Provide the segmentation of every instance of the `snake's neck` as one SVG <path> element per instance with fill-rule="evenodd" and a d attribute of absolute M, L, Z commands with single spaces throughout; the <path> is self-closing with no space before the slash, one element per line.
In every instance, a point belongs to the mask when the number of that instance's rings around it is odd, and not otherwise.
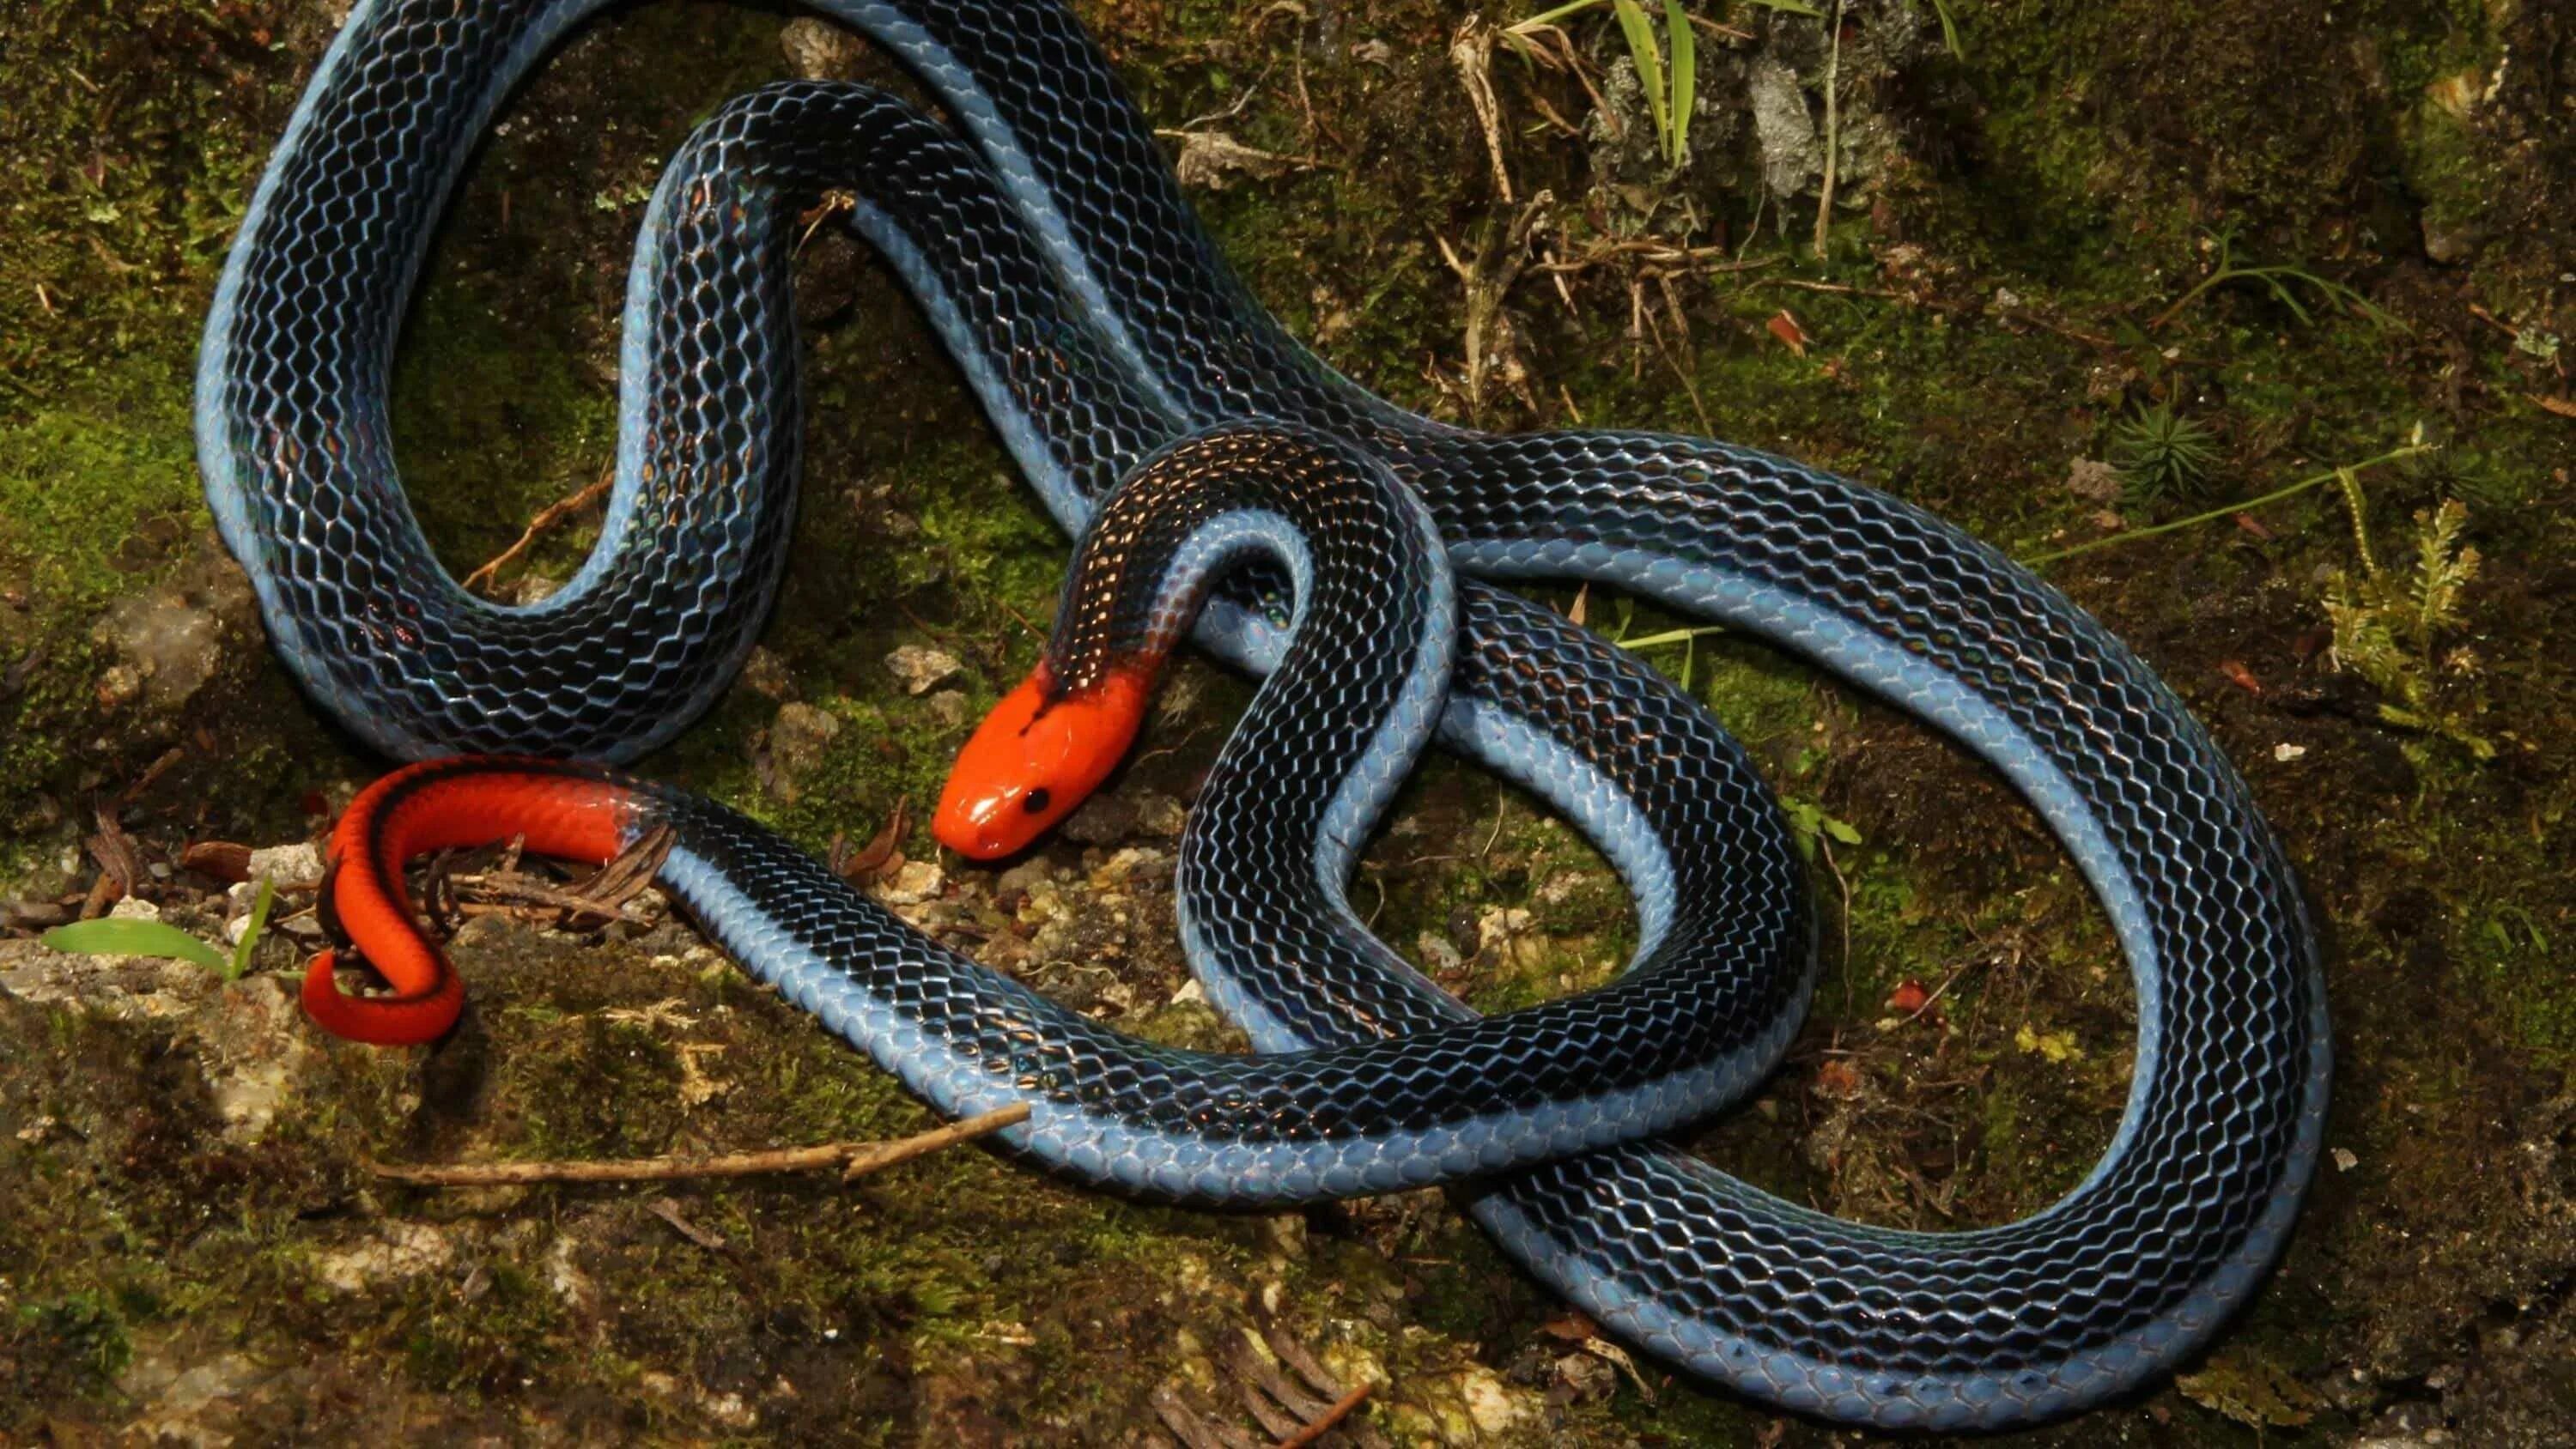
<path fill-rule="evenodd" d="M 1308 435 L 1274 427 L 1204 433 L 1147 461 L 1107 500 L 1077 553 L 1041 665 L 982 725 L 951 778 L 937 823 L 943 843 L 983 858 L 1024 848 L 1102 782 L 1135 736 L 1162 665 L 1196 620 L 1218 579 L 1249 562 L 1284 572 L 1295 603 L 1287 649 L 1213 769 L 1199 802 L 1202 817 L 1251 823 L 1247 835 L 1293 843 L 1324 827 L 1344 833 L 1354 812 L 1373 818 L 1380 792 L 1365 781 L 1353 797 L 1350 782 L 1393 779 L 1423 740 L 1445 683 L 1455 627 L 1452 587 L 1438 543 L 1420 509 L 1385 470 Z"/>

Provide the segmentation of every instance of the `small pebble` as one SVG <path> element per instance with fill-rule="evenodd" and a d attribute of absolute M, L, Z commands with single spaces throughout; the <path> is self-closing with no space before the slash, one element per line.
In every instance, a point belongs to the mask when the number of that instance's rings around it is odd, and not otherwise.
<path fill-rule="evenodd" d="M 918 645 L 903 645 L 886 655 L 885 663 L 908 695 L 920 696 L 962 672 L 962 663 L 954 656 L 942 650 Z"/>

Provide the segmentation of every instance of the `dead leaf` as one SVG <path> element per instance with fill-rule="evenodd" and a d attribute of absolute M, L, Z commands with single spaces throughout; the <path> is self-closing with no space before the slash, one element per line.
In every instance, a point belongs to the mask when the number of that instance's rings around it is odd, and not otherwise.
<path fill-rule="evenodd" d="M 2176 1385 L 2187 1399 L 2250 1427 L 2297 1427 L 2311 1422 L 2317 1400 L 2313 1392 L 2284 1370 L 2265 1360 L 2242 1358 L 2216 1358 L 2202 1372 L 2177 1376 Z"/>
<path fill-rule="evenodd" d="M 1601 1331 L 1600 1326 L 1587 1315 L 1578 1310 L 1569 1310 L 1545 1321 L 1541 1326 L 1543 1332 L 1562 1341 L 1580 1343 L 1598 1336 Z"/>
<path fill-rule="evenodd" d="M 2232 515 L 2232 520 L 2237 528 L 2260 541 L 2269 542 L 2275 540 L 2276 534 L 2249 513 L 2239 512 Z"/>
<path fill-rule="evenodd" d="M 1814 1088 L 1817 1095 L 1838 1100 L 1855 1100 L 1864 1094 L 1864 1082 L 1859 1069 L 1849 1058 L 1828 1058 L 1818 1067 Z"/>
<path fill-rule="evenodd" d="M 251 851 L 248 846 L 231 841 L 208 840 L 191 843 L 182 852 L 179 862 L 183 869 L 210 876 L 227 883 L 239 883 L 249 879 Z"/>
<path fill-rule="evenodd" d="M 900 797 L 893 811 L 878 831 L 840 869 L 844 878 L 863 887 L 893 873 L 903 863 L 897 851 L 908 830 L 908 797 Z"/>
<path fill-rule="evenodd" d="M 1295 159 L 1244 145 L 1221 131 L 1194 131 L 1181 136 L 1181 150 L 1174 162 L 1174 169 L 1183 186 L 1203 186 L 1212 190 L 1222 190 L 1241 174 L 1264 180 L 1279 175 L 1296 163 Z"/>
<path fill-rule="evenodd" d="M 1802 357 L 1806 354 L 1808 337 L 1799 323 L 1785 307 L 1777 312 L 1766 324 L 1767 330 L 1777 339 L 1792 350 L 1795 355 Z"/>
<path fill-rule="evenodd" d="M 2217 667 L 2219 672 L 2233 684 L 2251 694 L 2260 697 L 2265 693 L 2264 686 L 2258 677 L 2243 662 L 2233 659 L 2220 661 Z"/>
<path fill-rule="evenodd" d="M 2535 394 L 2529 394 L 2530 400 L 2545 410 L 2562 417 L 2576 419 L 2576 399 Z"/>
<path fill-rule="evenodd" d="M 598 907 L 604 907 L 611 916 L 650 886 L 677 840 L 674 831 L 666 824 L 653 827 L 621 854 L 602 865 L 592 876 L 569 887 L 568 893 Z"/>
<path fill-rule="evenodd" d="M 96 919 L 117 901 L 133 894 L 138 882 L 145 878 L 145 869 L 132 838 L 125 833 L 111 811 L 101 806 L 93 812 L 100 832 L 84 841 L 86 849 L 102 870 L 82 908 L 81 919 Z"/>

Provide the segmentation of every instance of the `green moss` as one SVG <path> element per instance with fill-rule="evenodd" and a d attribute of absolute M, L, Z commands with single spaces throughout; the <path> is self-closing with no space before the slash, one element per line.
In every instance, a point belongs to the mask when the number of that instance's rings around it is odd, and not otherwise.
<path fill-rule="evenodd" d="M 900 493 L 918 512 L 920 541 L 890 548 L 893 577 L 914 589 L 937 586 L 958 631 L 974 638 L 1011 640 L 1035 658 L 1029 623 L 1050 618 L 1068 550 L 1063 537 L 1012 476 L 999 470 L 991 442 L 978 434 L 936 443 L 910 459 Z"/>
<path fill-rule="evenodd" d="M 0 673 L 19 667 L 16 689 L 0 694 L 0 802 L 17 800 L 60 775 L 79 732 L 95 728 L 94 674 L 99 651 L 88 635 L 87 621 L 110 600 L 154 583 L 187 554 L 187 541 L 207 525 L 189 438 L 186 393 L 156 368 L 132 363 L 49 406 L 0 416 L 0 589 L 16 596 L 17 608 L 0 605 Z"/>
<path fill-rule="evenodd" d="M 613 393 L 573 355 L 525 345 L 531 324 L 556 335 L 574 329 L 570 316 L 529 319 L 520 296 L 499 297 L 472 278 L 429 289 L 399 354 L 390 404 L 407 497 L 446 566 L 461 578 L 516 541 L 526 520 L 604 476 L 615 448 L 616 402 Z M 557 533 L 522 567 L 561 581 L 577 568 L 596 530 L 587 526 Z M 584 299 L 557 299 L 557 308 L 578 307 Z"/>
<path fill-rule="evenodd" d="M 2437 96 L 2428 96 L 2408 117 L 2402 130 L 2405 180 L 2410 189 L 2423 200 L 2428 232 L 2462 233 L 2476 227 L 2485 214 L 2503 174 L 2461 111 Z M 2457 90 L 2473 95 L 2484 75 L 2474 70 L 2463 77 L 2435 84 L 2437 91 Z"/>
<path fill-rule="evenodd" d="M 0 423 L 0 572 L 51 612 L 74 618 L 147 581 L 175 554 L 170 542 L 204 527 L 207 517 L 196 476 L 186 390 L 156 368 L 135 367 L 94 390 Z"/>
<path fill-rule="evenodd" d="M 11 1389 L 5 1401 L 31 1404 L 53 1396 L 88 1397 L 105 1393 L 133 1356 L 123 1316 L 97 1294 L 80 1293 L 49 1302 L 23 1302 L 15 1308 L 13 1317 L 0 1325 L 0 1383 Z"/>

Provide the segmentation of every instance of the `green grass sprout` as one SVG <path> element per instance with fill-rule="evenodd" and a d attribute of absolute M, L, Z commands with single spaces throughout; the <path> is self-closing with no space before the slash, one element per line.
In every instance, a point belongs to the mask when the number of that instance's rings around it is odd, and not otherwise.
<path fill-rule="evenodd" d="M 104 917 L 53 928 L 42 935 L 43 944 L 55 950 L 77 954 L 143 956 L 188 961 L 228 975 L 232 964 L 224 954 L 189 933 L 155 920 Z"/>
<path fill-rule="evenodd" d="M 160 921 L 109 917 L 77 922 L 47 931 L 40 939 L 50 949 L 73 954 L 146 957 L 186 961 L 212 969 L 225 981 L 237 980 L 247 971 L 274 901 L 274 883 L 263 877 L 244 935 L 229 956 L 189 933 Z"/>
<path fill-rule="evenodd" d="M 246 928 L 236 946 L 225 975 L 225 980 L 237 980 L 248 971 L 257 944 L 265 928 L 275 895 L 273 882 L 267 877 L 262 876 Z"/>
<path fill-rule="evenodd" d="M 1573 0 L 1507 27 L 1505 35 L 1524 41 L 1541 29 L 1587 11 L 1610 8 L 1627 41 L 1664 158 L 1669 166 L 1679 167 L 1685 159 L 1691 115 L 1694 108 L 1697 76 L 1696 37 L 1680 0 L 1661 0 L 1663 36 L 1639 0 Z M 1776 8 L 1812 15 L 1815 11 L 1781 0 L 1765 0 Z"/>

